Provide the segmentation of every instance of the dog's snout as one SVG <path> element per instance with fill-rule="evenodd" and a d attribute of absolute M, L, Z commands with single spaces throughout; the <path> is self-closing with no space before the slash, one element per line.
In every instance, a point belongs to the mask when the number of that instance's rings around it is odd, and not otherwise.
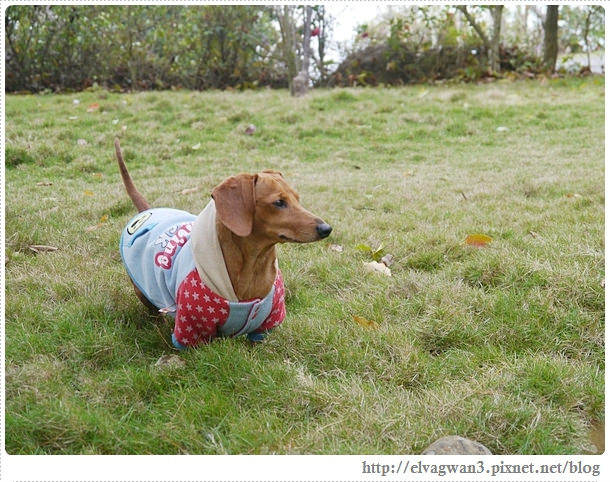
<path fill-rule="evenodd" d="M 331 233 L 332 232 L 332 228 L 329 224 L 325 223 L 322 223 L 317 225 L 316 229 L 318 234 L 321 239 L 328 237 Z"/>

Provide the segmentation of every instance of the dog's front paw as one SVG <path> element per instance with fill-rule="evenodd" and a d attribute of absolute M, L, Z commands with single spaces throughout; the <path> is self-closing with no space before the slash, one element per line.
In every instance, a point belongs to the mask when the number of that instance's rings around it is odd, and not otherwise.
<path fill-rule="evenodd" d="M 264 332 L 260 333 L 248 333 L 247 338 L 250 342 L 257 343 L 263 342 L 267 336 L 268 332 Z"/>
<path fill-rule="evenodd" d="M 176 337 L 175 334 L 172 334 L 172 338 L 171 336 L 173 346 L 177 349 L 183 351 L 181 350 L 185 350 L 187 348 L 186 346 L 181 344 Z"/>

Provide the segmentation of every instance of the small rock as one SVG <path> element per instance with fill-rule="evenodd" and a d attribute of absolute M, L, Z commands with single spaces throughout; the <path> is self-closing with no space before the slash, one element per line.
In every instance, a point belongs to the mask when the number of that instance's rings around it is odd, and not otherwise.
<path fill-rule="evenodd" d="M 245 134 L 249 135 L 253 135 L 256 131 L 256 126 L 252 124 L 251 124 L 247 126 L 245 130 Z"/>
<path fill-rule="evenodd" d="M 386 254 L 381 258 L 381 262 L 388 267 L 390 267 L 393 263 L 393 256 L 390 254 Z"/>
<path fill-rule="evenodd" d="M 491 451 L 481 443 L 459 436 L 451 435 L 453 436 L 446 436 L 439 439 L 426 448 L 422 453 L 422 455 L 492 455 Z"/>
<path fill-rule="evenodd" d="M 177 355 L 166 355 L 161 356 L 157 362 L 155 363 L 155 367 L 163 369 L 166 368 L 182 368 L 186 366 L 186 361 Z"/>
<path fill-rule="evenodd" d="M 391 271 L 385 264 L 374 261 L 368 263 L 364 263 L 364 266 L 367 271 L 383 274 L 387 276 L 391 276 Z"/>

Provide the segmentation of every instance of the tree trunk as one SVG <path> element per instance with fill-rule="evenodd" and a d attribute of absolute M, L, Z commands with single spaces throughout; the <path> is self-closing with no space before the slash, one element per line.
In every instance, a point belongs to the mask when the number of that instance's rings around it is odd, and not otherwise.
<path fill-rule="evenodd" d="M 304 15 L 303 44 L 303 59 L 301 71 L 298 75 L 302 78 L 296 81 L 302 83 L 299 89 L 293 89 L 293 95 L 303 95 L 307 94 L 309 83 L 309 70 L 311 54 L 310 40 L 311 38 L 311 27 L 312 7 L 306 5 Z"/>
<path fill-rule="evenodd" d="M 487 35 L 471 14 L 468 11 L 467 6 L 456 6 L 457 9 L 463 13 L 467 20 L 479 36 L 481 39 L 488 53 L 489 65 L 489 69 L 492 73 L 500 71 L 499 49 L 500 43 L 501 23 L 503 7 L 502 5 L 492 6 L 493 27 L 491 40 Z"/>
<path fill-rule="evenodd" d="M 490 50 L 489 54 L 490 58 L 490 66 L 492 73 L 500 72 L 500 37 L 503 9 L 503 5 L 497 5 L 492 7 L 493 27 L 492 37 L 490 41 Z"/>
<path fill-rule="evenodd" d="M 588 10 L 585 22 L 585 28 L 583 34 L 587 55 L 587 67 L 590 72 L 591 70 L 591 56 L 590 54 L 591 50 L 589 40 L 589 35 L 591 19 L 592 11 L 593 10 L 589 9 Z"/>
<path fill-rule="evenodd" d="M 324 59 L 326 54 L 326 42 L 328 22 L 329 23 L 324 5 L 319 5 L 315 11 L 316 17 L 316 24 L 319 29 L 318 38 L 318 68 L 320 75 L 320 85 L 326 85 L 328 81 L 328 74 Z"/>
<path fill-rule="evenodd" d="M 544 26 L 544 56 L 543 60 L 545 71 L 550 74 L 554 73 L 558 54 L 558 6 L 549 5 L 547 8 Z"/>
<path fill-rule="evenodd" d="M 294 19 L 292 13 L 295 6 L 287 5 L 275 7 L 282 40 L 282 47 L 283 59 L 286 66 L 289 85 L 289 87 L 292 91 L 293 78 L 297 75 L 296 52 L 295 31 Z"/>

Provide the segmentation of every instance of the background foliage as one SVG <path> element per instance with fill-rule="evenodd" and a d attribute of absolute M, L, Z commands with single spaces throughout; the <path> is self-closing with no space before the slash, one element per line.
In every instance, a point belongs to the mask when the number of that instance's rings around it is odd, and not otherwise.
<path fill-rule="evenodd" d="M 27 89 L 37 91 L 47 88 L 82 89 L 97 83 L 120 89 L 155 89 L 171 87 L 199 89 L 247 85 L 271 85 L 284 80 L 281 72 L 274 71 L 274 45 L 278 40 L 276 31 L 271 27 L 271 12 L 264 7 L 244 6 L 233 8 L 214 6 L 200 6 L 192 7 L 131 5 L 124 6 L 11 6 L 6 13 L 7 65 L 6 90 L 11 91 Z"/>
<path fill-rule="evenodd" d="M 293 6 L 231 6 L 59 5 L 47 6 L 15 5 L 5 11 L 6 90 L 10 92 L 54 90 L 81 90 L 97 84 L 115 90 L 239 88 L 253 88 L 258 86 L 287 87 L 303 58 L 304 7 Z M 457 77 L 461 80 L 477 80 L 488 73 L 486 44 L 455 6 L 396 6 L 366 25 L 361 25 L 347 46 L 332 40 L 333 16 L 324 6 L 314 6 L 310 31 L 314 32 L 312 50 L 311 76 L 318 85 L 366 85 L 380 83 L 399 84 Z M 540 73 L 545 11 L 543 6 L 516 6 L 505 8 L 501 23 L 500 68 L 493 70 Z M 601 6 L 561 6 L 559 13 L 558 49 L 564 54 L 587 53 L 604 47 L 604 12 Z M 489 7 L 470 7 L 469 11 L 480 31 L 488 35 L 493 26 Z M 331 76 L 329 53 L 333 48 L 338 53 L 336 73 Z"/>

